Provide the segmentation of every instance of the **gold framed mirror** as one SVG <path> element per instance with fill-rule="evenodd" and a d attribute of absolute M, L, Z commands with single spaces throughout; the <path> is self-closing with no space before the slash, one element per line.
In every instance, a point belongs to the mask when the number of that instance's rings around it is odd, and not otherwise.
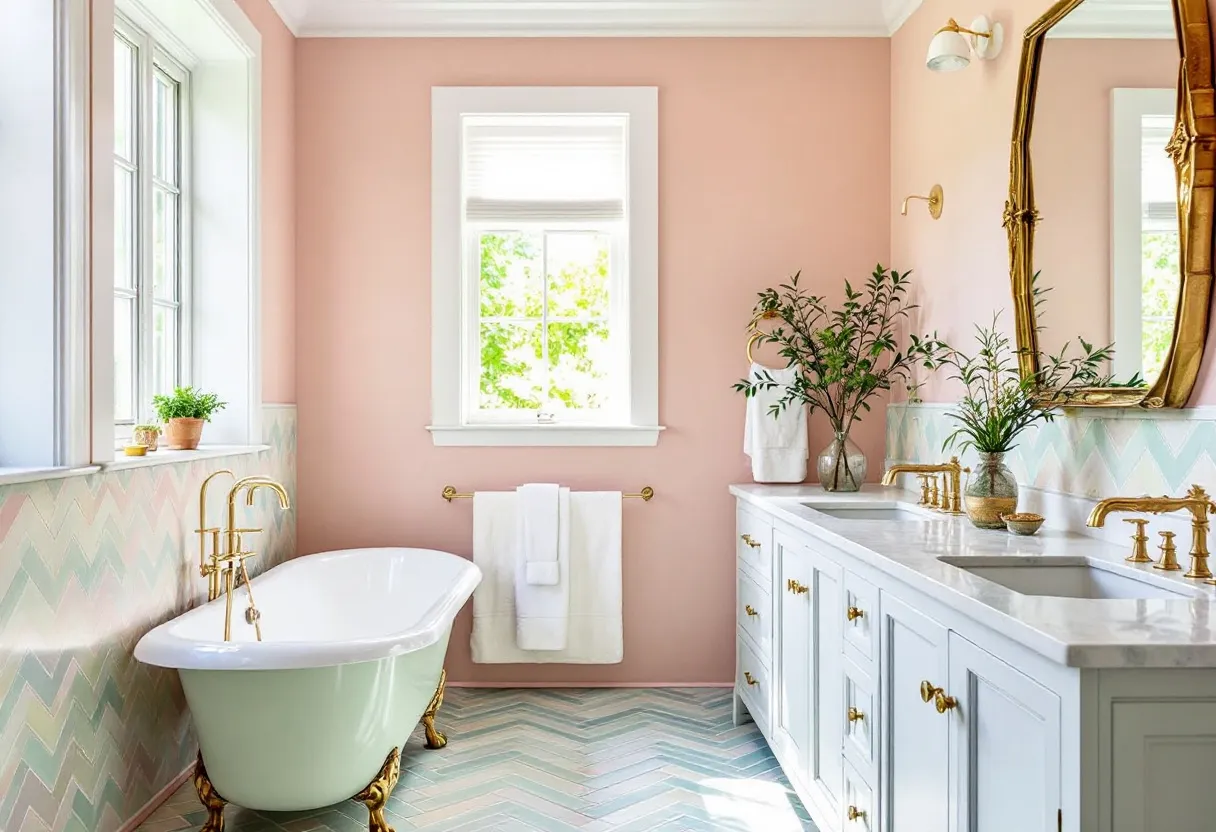
<path fill-rule="evenodd" d="M 1212 286 L 1213 215 L 1216 199 L 1216 99 L 1208 0 L 1168 0 L 1131 4 L 1100 0 L 1059 0 L 1024 33 L 1012 138 L 1010 191 L 1003 218 L 1007 231 L 1020 372 L 1037 379 L 1043 357 L 1077 336 L 1095 344 L 1115 343 L 1109 380 L 1101 386 L 1072 388 L 1052 397 L 1075 407 L 1184 407 L 1197 379 L 1206 341 Z M 1045 178 L 1037 185 L 1043 211 L 1037 201 L 1032 158 Z M 1082 120 L 1104 109 L 1106 124 Z M 1108 77 L 1095 77 L 1100 67 L 1110 67 Z"/>

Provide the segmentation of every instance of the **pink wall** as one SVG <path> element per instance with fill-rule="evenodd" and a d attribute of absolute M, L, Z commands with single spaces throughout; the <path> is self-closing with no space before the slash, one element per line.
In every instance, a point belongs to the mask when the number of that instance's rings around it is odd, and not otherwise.
<path fill-rule="evenodd" d="M 888 262 L 890 94 L 889 45 L 885 40 L 309 40 L 297 43 L 298 347 L 300 550 L 404 543 L 470 552 L 471 505 L 440 501 L 440 488 L 493 489 L 555 479 L 579 488 L 656 487 L 656 501 L 625 506 L 625 662 L 616 666 L 473 666 L 468 657 L 468 611 L 458 621 L 447 665 L 453 680 L 486 682 L 721 683 L 733 678 L 734 581 L 733 510 L 726 484 L 750 479 L 741 444 L 743 406 L 729 385 L 744 372 L 744 329 L 756 292 L 802 267 L 829 287 L 868 275 L 876 261 Z M 669 427 L 656 449 L 435 449 L 426 431 L 430 405 L 430 89 L 431 85 L 657 85 L 660 89 L 660 346 L 661 420 Z M 882 458 L 883 419 L 875 414 L 858 433 L 875 469 Z M 826 445 L 825 424 L 815 419 L 813 446 Z"/>
<path fill-rule="evenodd" d="M 1043 218 L 1035 233 L 1035 268 L 1042 270 L 1041 283 L 1052 290 L 1041 319 L 1046 328 L 1041 341 L 1043 349 L 1054 351 L 1079 335 L 1099 345 L 1111 340 L 1110 322 L 1111 134 L 1111 91 L 1115 88 L 1176 88 L 1179 54 L 1174 40 L 1115 40 L 1049 39 L 1044 49 L 1032 145 L 1035 179 L 1035 197 Z M 1123 348 L 1137 349 L 1134 343 Z"/>
<path fill-rule="evenodd" d="M 295 39 L 267 0 L 237 0 L 262 35 L 262 180 L 261 184 L 262 252 L 262 399 L 268 403 L 294 403 L 296 399 L 296 250 L 295 91 Z"/>
<path fill-rule="evenodd" d="M 1003 309 L 1002 321 L 1008 331 L 1013 332 L 1006 235 L 1000 221 L 1008 190 L 1011 129 L 1021 47 L 1021 33 L 1049 7 L 1049 0 L 1003 0 L 994 7 L 986 0 L 926 0 L 894 37 L 891 45 L 892 198 L 901 199 L 909 193 L 924 193 L 933 182 L 941 182 L 945 191 L 945 211 L 940 221 L 932 222 L 922 210 L 905 219 L 894 215 L 891 227 L 891 259 L 916 270 L 920 279 L 922 322 L 952 342 L 966 343 L 976 321 L 987 321 L 995 309 Z M 963 72 L 932 74 L 924 68 L 925 51 L 931 36 L 950 16 L 967 22 L 982 13 L 1002 22 L 1007 36 L 1004 52 L 993 62 L 975 62 Z M 1191 405 L 1216 402 L 1216 350 L 1208 350 Z M 920 394 L 927 401 L 952 401 L 957 391 L 943 374 L 931 379 Z M 1216 15 L 1216 0 L 1209 0 L 1209 7 Z"/>

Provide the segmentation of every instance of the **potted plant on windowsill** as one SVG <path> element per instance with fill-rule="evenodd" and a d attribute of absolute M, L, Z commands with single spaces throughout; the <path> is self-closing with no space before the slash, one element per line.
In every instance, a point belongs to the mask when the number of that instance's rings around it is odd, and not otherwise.
<path fill-rule="evenodd" d="M 226 406 L 226 402 L 221 402 L 216 394 L 199 392 L 192 387 L 177 387 L 172 395 L 157 395 L 153 397 L 153 404 L 159 419 L 165 424 L 164 435 L 165 446 L 172 449 L 191 450 L 198 448 L 204 423 L 210 420 L 213 414 Z"/>
<path fill-rule="evenodd" d="M 159 437 L 161 433 L 161 429 L 159 425 L 144 424 L 139 425 L 135 425 L 132 430 L 132 444 L 145 446 L 148 452 L 153 452 L 158 449 Z"/>
<path fill-rule="evenodd" d="M 964 384 L 964 397 L 945 415 L 959 424 L 946 438 L 942 447 L 974 450 L 980 459 L 964 492 L 964 506 L 970 521 L 979 528 L 1004 529 L 1003 515 L 1016 511 L 1018 488 L 1015 476 L 1004 464 L 1005 454 L 1015 448 L 1022 431 L 1039 422 L 1052 422 L 1057 411 L 1067 403 L 1067 390 L 1079 386 L 1106 386 L 1115 383 L 1100 370 L 1113 357 L 1114 345 L 1098 347 L 1079 338 L 1080 354 L 1069 357 L 1070 343 L 1055 354 L 1040 353 L 1040 370 L 1035 377 L 1023 377 L 1018 368 L 1017 353 L 1008 336 L 997 330 L 998 312 L 990 327 L 976 326 L 975 340 L 979 349 L 973 356 L 952 348 L 941 363 L 954 369 L 951 377 Z"/>
<path fill-rule="evenodd" d="M 851 427 L 871 410 L 870 399 L 889 389 L 897 379 L 907 385 L 912 367 L 936 368 L 949 348 L 934 335 L 909 335 L 906 349 L 900 349 L 897 327 L 917 306 L 907 302 L 911 271 L 886 270 L 880 263 L 860 291 L 845 282 L 845 300 L 839 309 L 830 309 L 823 297 L 806 293 L 800 286 L 800 271 L 786 284 L 760 292 L 753 319 L 776 318 L 781 322 L 757 342 L 778 344 L 781 356 L 798 372 L 771 409 L 774 418 L 790 406 L 822 410 L 829 418 L 834 438 L 818 458 L 820 484 L 828 491 L 857 491 L 865 479 L 867 464 L 863 452 L 850 440 Z M 760 372 L 733 385 L 748 398 L 763 390 L 775 390 L 779 385 L 768 372 Z"/>

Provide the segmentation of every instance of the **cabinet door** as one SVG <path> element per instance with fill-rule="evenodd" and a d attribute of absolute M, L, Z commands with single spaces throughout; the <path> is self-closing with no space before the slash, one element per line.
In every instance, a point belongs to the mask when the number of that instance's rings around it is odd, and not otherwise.
<path fill-rule="evenodd" d="M 844 691 L 844 675 L 842 659 L 844 614 L 843 607 L 842 570 L 838 564 L 811 550 L 810 557 L 814 577 L 812 680 L 813 701 L 812 706 L 812 779 L 828 800 L 833 816 L 837 815 L 843 787 L 843 730 L 845 718 Z"/>
<path fill-rule="evenodd" d="M 778 682 L 775 727 L 776 741 L 787 775 L 798 778 L 805 784 L 810 763 L 811 699 L 810 637 L 813 575 L 807 550 L 796 541 L 776 532 L 774 539 L 780 578 L 776 602 L 778 609 Z"/>
<path fill-rule="evenodd" d="M 1061 705 L 1058 695 L 955 633 L 949 633 L 950 684 L 947 693 L 958 700 L 950 715 L 953 729 L 951 757 L 953 776 L 952 801 L 956 811 L 950 827 L 951 832 L 1020 832 L 1056 829 L 1061 795 Z"/>
<path fill-rule="evenodd" d="M 880 596 L 882 626 L 880 634 L 883 726 L 881 756 L 886 776 L 882 778 L 881 801 L 885 832 L 942 832 L 949 828 L 949 714 L 939 714 L 933 703 L 923 702 L 920 685 L 926 681 L 943 688 L 949 684 L 947 629 L 884 592 Z"/>

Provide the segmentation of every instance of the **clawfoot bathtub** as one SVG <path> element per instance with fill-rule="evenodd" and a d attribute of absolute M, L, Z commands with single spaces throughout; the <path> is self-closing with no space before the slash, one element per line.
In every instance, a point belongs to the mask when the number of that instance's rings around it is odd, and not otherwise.
<path fill-rule="evenodd" d="M 399 773 L 399 750 L 422 718 L 429 747 L 441 747 L 447 740 L 434 726 L 434 715 L 442 701 L 444 675 L 442 665 L 454 617 L 481 580 L 481 572 L 469 561 L 447 553 L 424 549 L 388 548 L 341 551 L 301 557 L 275 567 L 252 581 L 263 639 L 257 642 L 254 627 L 238 614 L 233 616 L 231 641 L 224 641 L 225 598 L 191 610 L 149 632 L 139 641 L 134 654 L 142 662 L 178 670 L 199 738 L 200 756 L 194 780 L 209 814 L 208 829 L 221 830 L 224 802 L 269 811 L 311 809 L 354 798 L 368 804 L 372 830 L 386 830 L 381 812 Z M 235 590 L 239 606 L 247 589 Z"/>

